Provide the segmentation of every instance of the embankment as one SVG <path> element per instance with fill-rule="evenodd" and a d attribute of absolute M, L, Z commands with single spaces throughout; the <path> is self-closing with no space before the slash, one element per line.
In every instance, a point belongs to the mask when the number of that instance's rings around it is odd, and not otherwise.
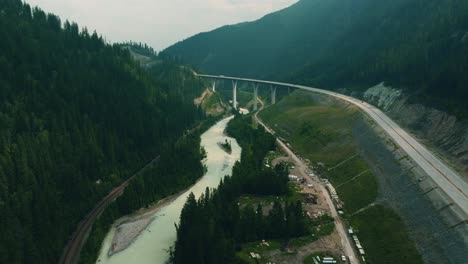
<path fill-rule="evenodd" d="M 445 196 L 441 194 L 435 185 L 393 142 L 389 140 L 380 128 L 350 105 L 326 96 L 297 91 L 277 104 L 265 110 L 260 116 L 283 137 L 287 139 L 296 150 L 314 163 L 317 169 L 335 185 L 340 196 L 345 202 L 345 208 L 349 221 L 360 228 L 363 246 L 367 249 L 368 257 L 373 263 L 395 263 L 397 258 L 399 263 L 420 263 L 420 253 L 425 263 L 463 263 L 468 257 L 466 250 L 466 225 L 460 221 L 460 216 L 451 207 Z M 386 103 L 382 107 L 388 107 L 398 96 L 386 96 Z M 418 249 L 415 253 L 414 246 Z"/>

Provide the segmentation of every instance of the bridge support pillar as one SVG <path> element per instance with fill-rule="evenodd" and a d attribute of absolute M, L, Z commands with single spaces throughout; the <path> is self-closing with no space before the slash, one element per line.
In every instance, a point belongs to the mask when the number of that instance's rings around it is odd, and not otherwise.
<path fill-rule="evenodd" d="M 235 109 L 237 109 L 237 81 L 233 81 L 233 107 Z"/>
<path fill-rule="evenodd" d="M 257 111 L 258 109 L 258 89 L 259 85 L 256 83 L 254 83 L 254 111 Z"/>
<path fill-rule="evenodd" d="M 276 86 L 271 85 L 271 103 L 272 105 L 276 103 Z"/>
<path fill-rule="evenodd" d="M 213 79 L 212 82 L 212 92 L 216 92 L 216 79 Z"/>

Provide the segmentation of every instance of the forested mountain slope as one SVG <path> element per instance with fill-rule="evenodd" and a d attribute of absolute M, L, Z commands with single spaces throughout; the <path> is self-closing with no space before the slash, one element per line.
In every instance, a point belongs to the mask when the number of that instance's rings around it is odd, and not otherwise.
<path fill-rule="evenodd" d="M 383 81 L 390 85 L 402 88 L 419 101 L 459 115 L 466 115 L 468 109 L 464 101 L 468 94 L 468 78 L 466 72 L 468 65 L 468 2 L 464 0 L 403 0 L 385 1 L 363 0 L 301 0 L 295 5 L 252 22 L 223 27 L 208 33 L 201 33 L 164 50 L 164 55 L 193 65 L 208 73 L 283 80 L 331 89 L 339 87 L 350 87 L 360 91 Z"/>
<path fill-rule="evenodd" d="M 161 63 L 151 76 L 132 59 L 129 52 L 117 45 L 106 44 L 96 33 L 91 34 L 71 22 L 62 23 L 58 17 L 23 3 L 19 0 L 1 0 L 0 5 L 0 232 L 0 263 L 56 263 L 67 240 L 78 223 L 93 206 L 99 200 L 115 186 L 131 175 L 167 148 L 203 115 L 193 106 L 193 98 L 202 92 L 202 84 L 191 76 L 190 72 L 170 63 Z"/>

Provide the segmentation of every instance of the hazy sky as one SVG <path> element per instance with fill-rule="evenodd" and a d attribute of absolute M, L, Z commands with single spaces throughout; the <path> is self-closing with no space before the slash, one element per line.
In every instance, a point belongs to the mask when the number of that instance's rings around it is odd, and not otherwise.
<path fill-rule="evenodd" d="M 211 30 L 223 25 L 255 20 L 266 14 L 289 6 L 299 0 L 25 0 L 33 6 L 38 6 L 47 12 L 55 13 L 61 17 L 63 21 L 68 20 L 77 22 L 82 27 L 86 26 L 91 33 L 94 29 L 107 40 L 113 42 L 130 40 L 138 42 L 145 42 L 159 51 L 167 46 L 191 36 L 197 33 Z"/>

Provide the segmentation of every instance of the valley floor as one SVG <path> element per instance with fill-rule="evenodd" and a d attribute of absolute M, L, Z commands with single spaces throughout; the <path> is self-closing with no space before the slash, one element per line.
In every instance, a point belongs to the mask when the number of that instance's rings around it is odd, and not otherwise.
<path fill-rule="evenodd" d="M 356 108 L 329 98 L 304 92 L 296 92 L 276 105 L 268 108 L 260 113 L 260 117 L 268 124 L 287 145 L 292 147 L 313 170 L 315 174 L 323 179 L 327 179 L 335 188 L 340 200 L 344 202 L 343 215 L 344 229 L 337 225 L 337 230 L 345 230 L 341 236 L 352 241 L 343 244 L 349 244 L 354 252 L 358 253 L 358 248 L 362 246 L 365 252 L 364 258 L 372 263 L 422 263 L 419 246 L 416 246 L 406 221 L 396 214 L 386 201 L 380 194 L 382 182 L 378 171 L 379 162 L 360 145 L 372 133 L 365 120 Z M 354 242 L 355 238 L 346 232 L 348 227 L 353 227 L 354 235 L 358 236 L 359 246 Z M 367 129 L 356 125 L 366 125 Z M 356 135 L 362 135 L 357 141 Z"/>

